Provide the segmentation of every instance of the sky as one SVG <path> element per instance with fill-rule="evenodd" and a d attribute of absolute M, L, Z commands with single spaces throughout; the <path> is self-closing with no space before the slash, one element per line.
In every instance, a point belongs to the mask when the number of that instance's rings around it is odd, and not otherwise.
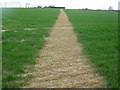
<path fill-rule="evenodd" d="M 94 9 L 100 9 L 107 10 L 109 6 L 112 6 L 114 10 L 118 10 L 118 3 L 120 0 L 0 0 L 0 7 L 5 7 L 6 4 L 6 7 L 12 7 L 10 6 L 14 7 L 18 7 L 22 6 L 20 7 L 25 7 L 25 4 L 28 3 L 30 4 L 30 7 L 35 7 L 39 5 L 43 6 L 41 7 L 53 5 L 55 6 L 66 7 L 66 9 L 81 9 L 85 8 Z"/>

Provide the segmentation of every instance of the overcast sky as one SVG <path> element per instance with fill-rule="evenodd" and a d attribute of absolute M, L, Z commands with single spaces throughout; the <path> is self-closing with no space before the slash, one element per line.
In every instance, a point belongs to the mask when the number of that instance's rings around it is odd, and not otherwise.
<path fill-rule="evenodd" d="M 23 7 L 25 7 L 25 4 L 28 3 L 31 5 L 29 6 L 36 6 L 41 5 L 42 7 L 51 5 L 58 6 L 63 6 L 67 8 L 68 9 L 80 9 L 84 8 L 95 9 L 108 9 L 109 5 L 110 6 L 114 7 L 112 8 L 116 10 L 118 9 L 118 3 L 120 0 L 0 0 L 0 6 L 3 6 L 1 7 L 5 6 L 5 2 L 6 2 L 6 6 L 9 7 L 13 6 L 16 7 L 16 6 L 20 7 L 20 5 Z M 13 3 L 14 1 L 14 5 Z"/>

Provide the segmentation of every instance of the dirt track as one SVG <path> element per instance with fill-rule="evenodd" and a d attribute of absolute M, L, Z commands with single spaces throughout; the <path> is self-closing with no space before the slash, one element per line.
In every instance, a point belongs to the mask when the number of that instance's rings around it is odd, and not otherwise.
<path fill-rule="evenodd" d="M 32 76 L 30 80 L 26 83 L 24 87 L 29 88 L 96 88 L 96 87 L 98 88 L 103 86 L 105 81 L 104 78 L 99 76 L 95 71 L 88 63 L 86 58 L 82 53 L 82 49 L 81 44 L 77 42 L 77 39 L 75 33 L 73 32 L 73 28 L 67 17 L 66 13 L 62 10 L 61 9 L 58 19 L 55 24 L 50 36 L 47 38 L 46 39 L 48 43 L 45 46 L 41 51 L 38 58 L 37 59 L 36 64 L 34 67 L 34 71 L 32 72 Z"/>

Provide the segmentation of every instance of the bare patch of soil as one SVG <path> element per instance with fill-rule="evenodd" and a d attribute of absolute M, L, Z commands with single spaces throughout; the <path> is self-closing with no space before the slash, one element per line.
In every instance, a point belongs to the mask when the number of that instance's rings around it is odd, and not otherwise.
<path fill-rule="evenodd" d="M 8 30 L 0 30 L 3 32 L 10 31 Z"/>
<path fill-rule="evenodd" d="M 36 30 L 38 28 L 26 28 L 23 30 Z"/>
<path fill-rule="evenodd" d="M 53 29 L 50 27 L 45 27 L 43 28 L 24 28 L 24 30 L 32 30 L 43 29 Z"/>
<path fill-rule="evenodd" d="M 82 51 L 82 47 L 80 43 L 77 42 L 77 39 L 72 26 L 68 19 L 67 15 L 66 14 L 62 9 L 58 18 L 58 19 L 55 24 L 53 30 L 48 38 L 46 38 L 47 42 L 48 42 L 42 50 L 37 58 L 36 63 L 36 64 L 33 71 L 28 73 L 32 75 L 30 79 L 27 83 L 25 83 L 23 87 L 26 88 L 98 88 L 103 87 L 105 83 L 105 79 L 98 74 L 89 64 L 87 61 L 87 58 L 83 55 Z"/>

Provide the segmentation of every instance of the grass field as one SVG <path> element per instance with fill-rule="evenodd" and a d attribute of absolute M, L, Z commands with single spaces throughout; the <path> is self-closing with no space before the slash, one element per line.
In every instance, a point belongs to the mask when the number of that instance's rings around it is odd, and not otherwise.
<path fill-rule="evenodd" d="M 65 10 L 67 13 L 74 27 L 75 32 L 76 32 L 78 37 L 78 41 L 82 43 L 85 52 L 84 52 L 88 57 L 90 59 L 90 63 L 92 60 L 92 65 L 93 63 L 95 68 L 96 67 L 97 71 L 99 71 L 101 75 L 105 76 L 108 82 L 107 85 L 107 87 L 118 87 L 118 23 L 118 12 L 110 11 L 101 11 L 83 10 Z"/>
<path fill-rule="evenodd" d="M 59 14 L 59 9 L 33 9 L 35 8 L 29 9 L 24 9 L 20 8 L 16 9 L 11 9 L 7 8 L 9 9 L 2 9 L 3 26 L 2 29 L 7 31 L 3 32 L 2 37 L 3 42 L 2 43 L 2 56 L 3 74 L 3 88 L 13 88 L 20 87 L 23 82 L 29 78 L 28 76 L 22 77 L 23 76 L 19 76 L 26 71 L 24 71 L 25 66 L 32 65 L 35 63 L 35 59 L 39 50 L 44 46 L 45 42 L 44 37 L 48 36 L 50 31 L 50 29 L 53 25 Z"/>

